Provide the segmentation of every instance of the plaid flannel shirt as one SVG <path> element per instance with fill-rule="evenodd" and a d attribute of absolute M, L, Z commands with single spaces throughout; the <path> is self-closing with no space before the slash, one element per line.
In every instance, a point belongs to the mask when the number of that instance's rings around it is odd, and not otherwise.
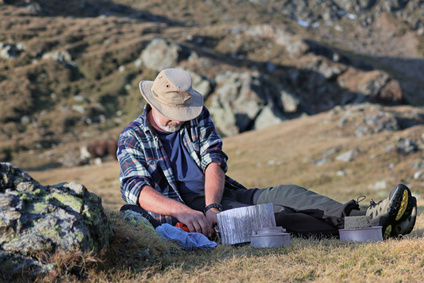
<path fill-rule="evenodd" d="M 137 118 L 126 127 L 121 134 L 119 139 L 117 155 L 121 169 L 119 178 L 121 185 L 121 191 L 122 197 L 127 203 L 138 205 L 138 197 L 144 185 L 150 186 L 165 196 L 180 202 L 184 203 L 178 191 L 175 178 L 172 171 L 170 161 L 154 129 L 150 125 L 147 118 L 147 114 L 151 109 L 150 105 L 146 104 L 143 114 Z M 225 173 L 227 170 L 227 156 L 222 150 L 222 142 L 221 138 L 217 132 L 209 113 L 205 106 L 202 112 L 197 118 L 183 124 L 180 130 L 184 145 L 195 162 L 203 172 L 210 163 L 214 162 L 218 163 Z M 173 223 L 176 220 L 171 217 L 148 212 L 154 217 L 161 222 Z M 229 187 L 238 186 L 242 186 L 227 176 L 226 180 Z"/>

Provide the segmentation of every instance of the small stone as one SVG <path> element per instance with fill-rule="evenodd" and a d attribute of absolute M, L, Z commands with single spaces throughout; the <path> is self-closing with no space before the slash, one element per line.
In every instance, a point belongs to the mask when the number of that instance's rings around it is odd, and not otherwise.
<path fill-rule="evenodd" d="M 419 179 L 423 176 L 424 172 L 424 171 L 417 171 L 419 172 L 415 172 L 413 176 L 414 179 Z"/>
<path fill-rule="evenodd" d="M 337 156 L 336 159 L 336 160 L 340 161 L 349 162 L 353 161 L 355 157 L 359 154 L 359 150 L 355 149 L 354 149 Z"/>
<path fill-rule="evenodd" d="M 342 177 L 347 176 L 347 173 L 343 170 L 338 170 L 336 173 L 337 176 L 341 176 Z"/>
<path fill-rule="evenodd" d="M 344 228 L 347 229 L 356 229 L 369 227 L 371 226 L 370 222 L 372 217 L 364 215 L 366 216 L 353 216 L 345 217 Z"/>
<path fill-rule="evenodd" d="M 325 164 L 330 161 L 329 160 L 329 159 L 325 157 L 326 158 L 324 158 L 320 160 L 315 163 L 317 166 L 320 166 Z"/>

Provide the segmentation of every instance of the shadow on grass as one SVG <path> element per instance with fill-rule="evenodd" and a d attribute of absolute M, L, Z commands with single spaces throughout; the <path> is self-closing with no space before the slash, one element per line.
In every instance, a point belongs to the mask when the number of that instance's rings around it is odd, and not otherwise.
<path fill-rule="evenodd" d="M 38 16 L 57 17 L 72 17 L 87 18 L 103 16 L 113 16 L 134 18 L 149 22 L 167 23 L 171 25 L 183 25 L 181 22 L 175 21 L 163 16 L 153 14 L 146 10 L 139 10 L 124 4 L 118 4 L 111 0 L 85 1 L 72 1 L 68 2 L 65 10 L 63 7 L 63 1 L 54 0 L 48 1 L 43 1 L 35 0 L 28 3 L 30 1 L 6 1 L 6 4 L 28 8 L 28 14 L 33 15 L 34 13 Z"/>

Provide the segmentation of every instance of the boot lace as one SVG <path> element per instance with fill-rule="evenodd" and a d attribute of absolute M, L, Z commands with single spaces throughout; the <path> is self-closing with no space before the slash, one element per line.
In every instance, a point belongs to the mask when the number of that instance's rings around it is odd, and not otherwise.
<path fill-rule="evenodd" d="M 358 204 L 367 198 L 365 197 L 367 196 L 361 195 L 360 197 L 359 195 L 356 201 L 356 204 Z"/>
<path fill-rule="evenodd" d="M 377 203 L 372 199 L 370 202 L 370 207 L 375 207 L 379 205 L 382 201 L 380 201 Z"/>

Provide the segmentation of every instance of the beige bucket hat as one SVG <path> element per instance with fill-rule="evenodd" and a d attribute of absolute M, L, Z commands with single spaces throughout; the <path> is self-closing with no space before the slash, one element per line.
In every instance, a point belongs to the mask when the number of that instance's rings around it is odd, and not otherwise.
<path fill-rule="evenodd" d="M 142 95 L 151 106 L 161 114 L 169 119 L 177 121 L 186 121 L 191 120 L 199 116 L 202 111 L 203 105 L 203 98 L 201 94 L 192 88 L 192 80 L 189 73 L 180 69 L 165 69 L 158 74 L 154 81 L 142 81 L 138 84 Z"/>

